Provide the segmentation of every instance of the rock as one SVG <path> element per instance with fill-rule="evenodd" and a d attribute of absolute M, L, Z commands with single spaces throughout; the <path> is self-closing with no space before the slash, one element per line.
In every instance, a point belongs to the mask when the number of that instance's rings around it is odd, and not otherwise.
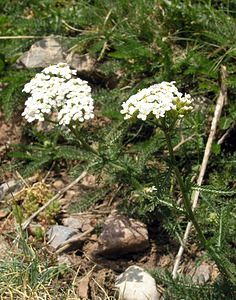
<path fill-rule="evenodd" d="M 59 190 L 60 189 L 62 189 L 65 185 L 63 181 L 61 180 L 57 180 L 53 183 L 53 187 Z"/>
<path fill-rule="evenodd" d="M 93 228 L 92 223 L 91 217 L 89 218 L 88 216 L 81 214 L 77 213 L 79 214 L 74 214 L 67 217 L 62 220 L 63 225 L 68 226 L 68 227 L 81 230 L 83 232 L 87 231 L 88 230 Z"/>
<path fill-rule="evenodd" d="M 210 275 L 212 270 L 212 266 L 208 264 L 205 262 L 202 263 L 202 264 L 193 270 L 193 272 L 191 272 L 193 282 L 199 284 L 204 284 L 210 280 Z"/>
<path fill-rule="evenodd" d="M 63 254 L 62 255 L 58 255 L 57 259 L 59 267 L 60 266 L 64 266 L 62 265 L 69 267 L 73 266 L 72 265 L 72 263 L 70 259 L 69 255 Z"/>
<path fill-rule="evenodd" d="M 0 220 L 4 219 L 6 217 L 10 214 L 11 211 L 9 207 L 1 209 L 0 210 Z"/>
<path fill-rule="evenodd" d="M 4 183 L 0 185 L 0 201 L 6 196 L 9 194 L 14 193 L 17 191 L 19 191 L 23 186 L 23 185 L 22 181 L 11 180 L 9 181 Z"/>
<path fill-rule="evenodd" d="M 97 253 L 102 255 L 113 256 L 119 256 L 124 254 L 141 252 L 149 246 L 148 233 L 146 225 L 139 221 L 132 219 L 130 219 L 124 216 L 120 215 L 115 212 L 111 214 L 106 221 L 102 232 L 100 235 L 98 242 L 99 244 Z"/>
<path fill-rule="evenodd" d="M 89 285 L 91 278 L 91 276 L 87 275 L 84 277 L 78 282 L 78 286 L 76 290 L 78 295 L 80 298 L 81 299 L 90 299 L 88 298 L 89 290 Z"/>
<path fill-rule="evenodd" d="M 96 176 L 92 175 L 93 174 L 89 174 L 87 175 L 81 180 L 81 184 L 85 187 L 91 188 L 92 187 L 96 187 L 97 183 L 97 179 Z"/>
<path fill-rule="evenodd" d="M 55 225 L 51 227 L 46 234 L 48 239 L 48 242 L 53 249 L 56 250 L 62 246 L 66 241 L 75 235 L 79 233 L 79 231 L 73 228 L 66 227 L 61 225 Z"/>
<path fill-rule="evenodd" d="M 155 281 L 153 277 L 142 268 L 138 266 L 131 266 L 125 270 L 125 272 L 118 276 L 115 283 L 115 287 L 119 290 L 119 299 L 124 300 L 142 300 L 146 299 L 151 300 L 160 300 L 160 295 L 157 290 Z"/>
<path fill-rule="evenodd" d="M 26 68 L 42 68 L 46 67 L 50 65 L 57 64 L 61 62 L 65 62 L 65 59 L 64 59 L 62 46 L 58 42 L 57 40 L 51 37 L 40 40 L 31 46 L 30 50 L 24 53 L 17 61 L 17 63 L 23 64 Z"/>
<path fill-rule="evenodd" d="M 93 58 L 88 54 L 81 55 L 77 53 L 71 53 L 67 55 L 66 60 L 66 61 L 70 66 L 78 71 L 78 73 L 89 74 L 93 72 L 95 68 L 96 60 Z"/>
<path fill-rule="evenodd" d="M 45 229 L 44 228 L 41 224 L 31 223 L 30 225 L 29 223 L 28 229 L 28 233 L 33 236 L 36 236 L 37 238 L 41 238 L 43 237 L 45 233 Z"/>
<path fill-rule="evenodd" d="M 65 197 L 67 200 L 67 202 L 71 203 L 71 200 L 77 195 L 76 192 L 77 191 L 72 190 L 68 190 L 67 192 L 66 190 Z"/>

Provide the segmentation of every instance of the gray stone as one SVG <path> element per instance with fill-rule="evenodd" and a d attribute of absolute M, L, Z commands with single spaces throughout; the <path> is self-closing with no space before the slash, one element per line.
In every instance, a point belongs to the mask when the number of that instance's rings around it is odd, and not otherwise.
<path fill-rule="evenodd" d="M 200 284 L 204 284 L 210 280 L 210 275 L 212 270 L 212 266 L 211 266 L 205 262 L 204 261 L 201 265 L 194 269 L 191 275 L 192 275 L 192 279 L 194 283 Z"/>
<path fill-rule="evenodd" d="M 66 61 L 70 66 L 78 71 L 78 73 L 83 73 L 83 74 L 87 73 L 89 74 L 93 72 L 95 68 L 96 60 L 93 58 L 88 54 L 81 55 L 77 53 L 71 53 L 67 55 L 66 60 Z"/>
<path fill-rule="evenodd" d="M 60 254 L 62 255 L 58 255 L 57 260 L 59 265 L 64 266 L 62 265 L 69 267 L 73 266 L 72 265 L 72 262 L 69 255 L 67 254 Z"/>
<path fill-rule="evenodd" d="M 118 214 L 115 212 L 110 215 L 106 221 L 102 232 L 100 235 L 98 242 L 99 244 L 97 253 L 102 255 L 113 256 L 119 256 L 124 254 L 141 252 L 145 250 L 149 246 L 148 233 L 146 225 L 141 222 Z"/>
<path fill-rule="evenodd" d="M 68 226 L 68 227 L 81 230 L 83 232 L 87 231 L 88 230 L 93 228 L 92 224 L 92 220 L 88 216 L 81 214 L 77 213 L 79 214 L 74 214 L 67 217 L 62 220 L 63 225 Z"/>
<path fill-rule="evenodd" d="M 138 266 L 131 266 L 125 270 L 125 272 L 118 276 L 116 280 L 115 285 L 119 292 L 119 299 L 124 300 L 146 300 L 144 299 L 153 300 L 160 300 L 160 295 L 157 290 L 155 281 L 153 277 L 142 268 Z"/>
<path fill-rule="evenodd" d="M 0 185 L 0 201 L 6 196 L 9 194 L 14 193 L 17 191 L 19 191 L 23 186 L 23 185 L 22 181 L 11 180 L 9 181 L 4 183 Z"/>
<path fill-rule="evenodd" d="M 51 37 L 40 40 L 31 46 L 30 50 L 24 53 L 17 61 L 17 63 L 21 63 L 22 64 L 27 68 L 42 68 L 46 67 L 50 65 L 56 64 L 61 62 L 65 62 L 62 46 L 60 44 L 57 40 Z"/>
<path fill-rule="evenodd" d="M 79 231 L 73 228 L 66 227 L 61 225 L 55 225 L 51 227 L 46 234 L 47 234 L 48 242 L 51 247 L 55 250 L 56 250 L 62 246 L 66 241 L 75 235 L 79 233 Z"/>

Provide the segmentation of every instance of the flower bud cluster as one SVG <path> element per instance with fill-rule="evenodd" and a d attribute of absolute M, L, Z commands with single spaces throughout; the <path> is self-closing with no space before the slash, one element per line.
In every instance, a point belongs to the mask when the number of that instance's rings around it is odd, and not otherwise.
<path fill-rule="evenodd" d="M 93 100 L 91 96 L 91 89 L 87 82 L 78 78 L 75 78 L 76 72 L 75 70 L 71 70 L 67 64 L 63 63 L 59 63 L 59 64 L 47 67 L 42 72 L 37 74 L 30 82 L 25 85 L 23 91 L 32 95 L 25 101 L 25 109 L 22 115 L 30 122 L 37 120 L 40 121 L 44 121 L 46 116 L 50 116 L 53 112 L 57 112 L 57 119 L 60 125 L 68 125 L 73 121 L 78 121 L 82 122 L 89 119 L 93 118 L 94 116 L 93 112 L 94 108 Z"/>
<path fill-rule="evenodd" d="M 122 104 L 122 108 L 121 113 L 125 115 L 123 119 L 128 119 L 134 116 L 142 120 L 146 120 L 149 115 L 151 115 L 158 119 L 165 116 L 167 111 L 173 110 L 177 111 L 179 117 L 183 116 L 185 112 L 192 109 L 191 105 L 192 101 L 191 96 L 187 94 L 184 95 L 180 92 L 178 90 L 174 84 L 176 82 L 161 82 L 163 83 L 153 85 L 140 91 L 136 94 L 131 96 L 127 101 Z"/>
<path fill-rule="evenodd" d="M 157 188 L 154 186 L 150 186 L 152 187 L 147 187 L 143 188 L 143 192 L 147 194 L 153 193 L 153 192 L 157 191 Z"/>

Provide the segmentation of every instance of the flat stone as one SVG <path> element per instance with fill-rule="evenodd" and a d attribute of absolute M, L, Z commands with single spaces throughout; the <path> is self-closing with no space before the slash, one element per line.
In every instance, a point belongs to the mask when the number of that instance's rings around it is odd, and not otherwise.
<path fill-rule="evenodd" d="M 10 180 L 10 181 L 4 183 L 0 185 L 0 201 L 6 196 L 9 194 L 14 193 L 17 191 L 18 191 L 23 187 L 23 183 L 22 182 L 18 180 L 19 181 L 14 180 Z"/>
<path fill-rule="evenodd" d="M 91 280 L 91 276 L 87 275 L 85 276 L 81 279 L 79 280 L 77 290 L 76 288 L 77 293 L 81 300 L 82 299 L 90 299 L 88 298 L 89 290 L 89 284 Z"/>
<path fill-rule="evenodd" d="M 144 251 L 149 245 L 148 233 L 146 225 L 141 222 L 113 212 L 108 218 L 105 223 L 103 230 L 99 237 L 98 242 L 99 244 L 97 252 L 98 254 L 106 256 L 119 256 L 124 254 L 133 253 L 138 253 Z"/>
<path fill-rule="evenodd" d="M 65 185 L 63 181 L 61 180 L 55 180 L 57 181 L 53 182 L 53 184 L 52 184 L 54 188 L 58 189 L 58 190 L 63 188 Z"/>
<path fill-rule="evenodd" d="M 9 207 L 1 209 L 0 210 L 0 220 L 4 219 L 6 217 L 10 214 L 11 211 Z"/>
<path fill-rule="evenodd" d="M 87 73 L 89 74 L 93 72 L 95 68 L 96 60 L 93 58 L 88 54 L 81 55 L 77 53 L 71 53 L 67 55 L 66 60 L 66 61 L 70 66 L 78 71 L 78 73 L 83 73 L 83 74 Z"/>
<path fill-rule="evenodd" d="M 156 282 L 152 276 L 142 268 L 134 265 L 126 269 L 125 272 L 118 276 L 116 280 L 115 285 L 119 292 L 119 300 L 144 300 L 146 299 L 151 300 L 160 300 L 160 295 L 157 290 L 156 286 Z"/>
<path fill-rule="evenodd" d="M 57 40 L 51 37 L 49 37 L 36 42 L 31 46 L 30 50 L 24 53 L 17 61 L 17 63 L 21 63 L 22 64 L 27 68 L 42 68 L 46 67 L 50 65 L 57 64 L 61 62 L 65 62 L 62 46 L 60 44 Z"/>
<path fill-rule="evenodd" d="M 81 180 L 81 184 L 85 187 L 88 187 L 89 188 L 97 186 L 97 180 L 96 176 L 92 175 L 93 174 L 89 174 L 87 175 Z"/>
<path fill-rule="evenodd" d="M 74 214 L 67 217 L 62 220 L 63 225 L 65 225 L 65 226 L 79 230 L 80 230 L 83 232 L 84 232 L 93 228 L 92 224 L 92 220 L 88 216 L 81 214 L 77 213 L 79 214 Z"/>
<path fill-rule="evenodd" d="M 202 263 L 202 264 L 194 269 L 191 275 L 192 275 L 192 279 L 194 283 L 200 284 L 204 284 L 210 280 L 210 275 L 212 270 L 212 266 L 208 264 L 205 262 Z"/>
<path fill-rule="evenodd" d="M 72 190 L 68 190 L 65 194 L 65 197 L 69 203 L 70 203 L 70 202 L 76 195 L 76 191 Z"/>
<path fill-rule="evenodd" d="M 58 255 L 57 259 L 58 263 L 58 264 L 62 266 L 63 265 L 69 267 L 73 266 L 72 265 L 72 263 L 68 254 L 61 254 L 63 255 Z"/>
<path fill-rule="evenodd" d="M 46 234 L 47 236 L 49 245 L 55 250 L 56 250 L 69 239 L 75 235 L 79 233 L 79 231 L 73 228 L 66 227 L 61 225 L 54 225 L 48 230 Z"/>

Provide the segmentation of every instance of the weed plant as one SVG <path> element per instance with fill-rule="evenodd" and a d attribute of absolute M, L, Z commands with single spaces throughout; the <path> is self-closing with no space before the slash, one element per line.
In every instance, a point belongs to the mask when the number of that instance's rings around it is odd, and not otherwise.
<path fill-rule="evenodd" d="M 124 200 L 121 204 L 121 210 L 150 224 L 155 224 L 157 218 L 167 231 L 170 238 L 177 241 L 182 237 L 186 219 L 183 219 L 183 205 L 176 205 L 180 195 L 179 184 L 173 176 L 174 169 L 170 165 L 166 149 L 164 132 L 154 125 L 144 123 L 139 120 L 130 124 L 124 121 L 120 112 L 121 103 L 141 89 L 155 83 L 175 80 L 179 90 L 189 92 L 194 99 L 194 111 L 183 119 L 182 123 L 174 129 L 171 138 L 173 145 L 177 145 L 186 138 L 195 135 L 175 151 L 176 164 L 184 180 L 188 193 L 197 188 L 191 179 L 197 174 L 203 154 L 216 99 L 219 93 L 219 72 L 221 65 L 226 66 L 227 72 L 228 102 L 225 106 L 219 125 L 204 185 L 201 189 L 201 201 L 195 216 L 209 244 L 220 254 L 225 269 L 233 269 L 235 264 L 235 158 L 236 76 L 235 60 L 236 56 L 236 5 L 234 0 L 216 1 L 145 0 L 129 1 L 45 1 L 7 1 L 1 3 L 0 32 L 1 36 L 40 36 L 57 35 L 58 39 L 73 51 L 83 54 L 88 53 L 96 59 L 99 76 L 91 78 L 94 86 L 93 93 L 98 119 L 81 128 L 80 135 L 86 140 L 89 147 L 98 151 L 99 155 L 85 149 L 74 136 L 56 127 L 45 132 L 26 126 L 25 136 L 31 143 L 16 146 L 11 155 L 23 163 L 23 169 L 19 171 L 26 176 L 42 168 L 48 169 L 54 161 L 60 167 L 61 163 L 72 161 L 78 163 L 71 171 L 72 176 L 77 176 L 85 169 L 105 179 L 104 191 L 99 191 L 93 195 L 90 205 L 101 199 L 111 185 L 123 185 L 118 195 Z M 5 86 L 0 94 L 0 105 L 7 118 L 21 114 L 25 98 L 21 92 L 23 86 L 38 70 L 18 70 L 14 67 L 17 57 L 37 39 L 10 39 L 1 39 L 0 52 L 0 82 Z M 167 298 L 173 299 L 205 299 L 234 299 L 234 282 L 224 274 L 214 286 L 210 286 L 198 293 L 192 282 L 184 283 L 180 279 L 175 281 L 167 277 L 155 275 L 158 281 L 165 285 Z M 87 208 L 85 199 L 76 209 L 81 211 Z M 158 189 L 155 193 L 147 193 L 147 189 L 154 186 Z M 217 143 L 225 133 L 227 135 L 222 144 Z M 103 125 L 103 119 L 110 121 Z"/>

